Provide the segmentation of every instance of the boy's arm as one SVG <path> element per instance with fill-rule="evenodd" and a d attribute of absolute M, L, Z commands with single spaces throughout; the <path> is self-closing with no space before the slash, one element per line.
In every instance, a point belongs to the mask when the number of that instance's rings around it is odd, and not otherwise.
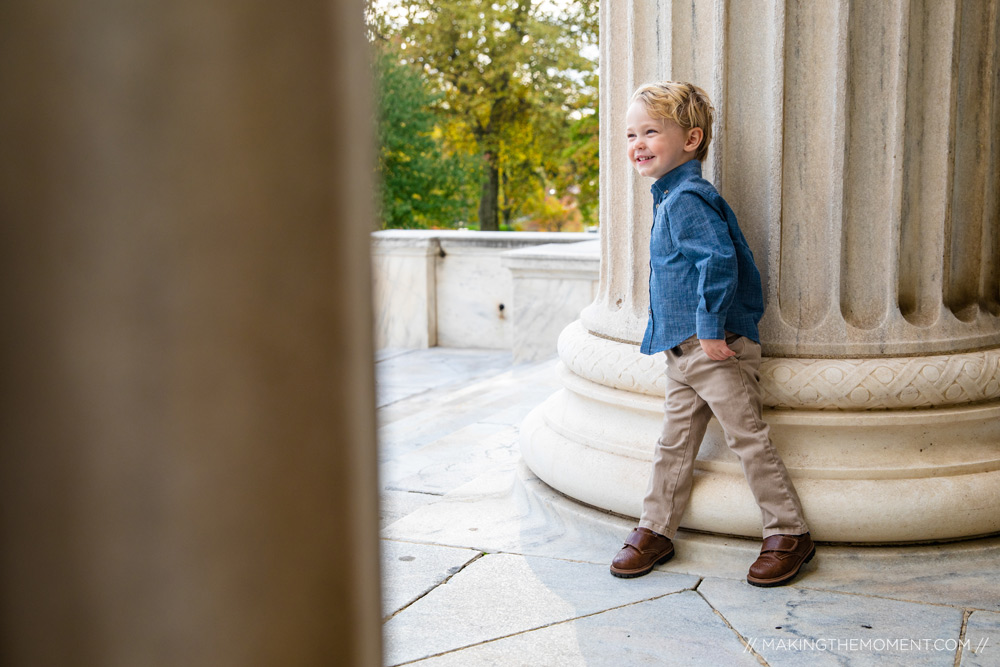
<path fill-rule="evenodd" d="M 738 278 L 738 267 L 735 248 L 729 233 L 728 225 L 721 212 L 696 192 L 686 191 L 676 197 L 669 210 L 670 234 L 681 253 L 694 264 L 698 272 L 698 308 L 696 314 L 696 333 L 710 359 L 722 360 L 734 354 L 725 343 L 724 325 L 728 310 L 735 296 Z"/>

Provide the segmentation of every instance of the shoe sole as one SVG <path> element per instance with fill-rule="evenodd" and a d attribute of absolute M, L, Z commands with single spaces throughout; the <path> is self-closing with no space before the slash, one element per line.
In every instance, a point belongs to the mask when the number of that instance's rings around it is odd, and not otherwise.
<path fill-rule="evenodd" d="M 609 569 L 613 576 L 626 579 L 640 577 L 652 571 L 656 565 L 664 564 L 670 560 L 674 555 L 674 550 L 672 550 L 647 567 L 637 570 L 616 570 L 613 566 Z"/>
<path fill-rule="evenodd" d="M 779 578 L 767 580 L 755 579 L 748 575 L 747 582 L 753 586 L 762 587 L 773 587 L 782 585 L 789 582 L 798 575 L 802 566 L 811 561 L 816 553 L 815 545 L 810 553 L 799 565 L 795 570 Z"/>

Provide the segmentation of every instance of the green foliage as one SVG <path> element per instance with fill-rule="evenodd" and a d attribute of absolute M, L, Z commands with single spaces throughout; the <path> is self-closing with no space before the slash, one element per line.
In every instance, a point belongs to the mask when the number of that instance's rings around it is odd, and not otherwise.
<path fill-rule="evenodd" d="M 434 106 L 438 96 L 431 93 L 418 70 L 400 60 L 394 49 L 384 44 L 376 44 L 375 64 L 377 94 L 379 153 L 378 162 L 382 227 L 388 228 L 452 227 L 474 214 L 469 204 L 478 180 L 478 167 L 466 152 L 448 151 Z"/>
<path fill-rule="evenodd" d="M 560 156 L 562 165 L 556 182 L 562 190 L 574 193 L 583 219 L 588 224 L 596 225 L 598 221 L 599 187 L 599 117 L 598 113 L 597 76 L 593 74 L 592 93 L 580 99 L 580 103 L 585 112 L 570 125 L 567 143 Z"/>
<path fill-rule="evenodd" d="M 369 13 L 369 26 L 375 40 L 385 44 L 398 44 L 400 56 L 419 69 L 429 86 L 440 94 L 432 104 L 438 115 L 441 144 L 454 154 L 475 156 L 475 166 L 469 175 L 478 179 L 478 213 L 480 229 L 497 229 L 502 215 L 505 224 L 526 217 L 569 220 L 553 211 L 553 199 L 574 212 L 569 218 L 596 223 L 597 167 L 596 63 L 580 54 L 589 45 L 593 51 L 597 40 L 597 0 L 579 0 L 545 4 L 531 0 L 501 0 L 483 3 L 470 0 L 392 0 Z"/>

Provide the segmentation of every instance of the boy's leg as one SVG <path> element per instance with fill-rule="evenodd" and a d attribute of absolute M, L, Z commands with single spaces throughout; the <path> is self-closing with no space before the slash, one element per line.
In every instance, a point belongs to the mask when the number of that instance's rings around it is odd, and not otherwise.
<path fill-rule="evenodd" d="M 706 403 L 674 373 L 671 367 L 677 363 L 677 355 L 668 351 L 667 384 L 664 429 L 656 447 L 647 493 L 639 526 L 633 530 L 612 562 L 610 570 L 614 576 L 627 578 L 641 576 L 651 571 L 656 564 L 666 562 L 674 553 L 671 539 L 675 533 L 690 495 L 694 462 L 711 413 Z"/>
<path fill-rule="evenodd" d="M 702 354 L 693 354 L 691 362 L 686 368 L 686 378 L 712 408 L 726 435 L 728 445 L 740 458 L 745 475 L 761 511 L 764 527 L 764 539 L 759 556 L 749 569 L 747 582 L 756 586 L 777 586 L 790 582 L 814 555 L 815 548 L 802 514 L 801 505 L 793 484 L 769 437 L 769 428 L 762 418 L 762 393 L 759 385 L 760 345 L 744 337 L 729 336 L 727 342 L 737 355 L 722 361 L 715 361 Z"/>
<path fill-rule="evenodd" d="M 707 403 L 684 380 L 677 368 L 685 361 L 672 352 L 668 352 L 667 382 L 663 431 L 655 447 L 652 467 L 639 525 L 672 539 L 676 532 L 690 497 L 692 487 L 694 463 L 712 413 Z"/>
<path fill-rule="evenodd" d="M 711 408 L 725 433 L 728 445 L 740 459 L 747 481 L 762 513 L 764 538 L 774 535 L 800 535 L 808 532 L 797 493 L 784 465 L 769 437 L 769 428 L 762 418 L 762 392 L 759 384 L 760 346 L 749 338 L 732 336 L 726 339 L 737 355 L 722 361 L 711 360 L 700 350 L 695 350 L 685 370 L 685 378 Z"/>

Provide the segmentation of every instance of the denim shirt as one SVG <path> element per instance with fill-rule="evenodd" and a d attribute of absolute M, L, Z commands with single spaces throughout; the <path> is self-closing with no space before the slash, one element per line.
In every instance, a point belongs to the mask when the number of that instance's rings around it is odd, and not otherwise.
<path fill-rule="evenodd" d="M 713 185 L 702 177 L 701 162 L 690 160 L 667 173 L 653 184 L 654 220 L 650 240 L 649 314 L 641 349 L 643 354 L 654 354 L 671 348 L 693 335 L 701 339 L 724 339 L 727 331 L 745 336 L 759 343 L 758 325 L 764 309 L 760 275 L 749 247 L 739 227 L 735 214 Z"/>

